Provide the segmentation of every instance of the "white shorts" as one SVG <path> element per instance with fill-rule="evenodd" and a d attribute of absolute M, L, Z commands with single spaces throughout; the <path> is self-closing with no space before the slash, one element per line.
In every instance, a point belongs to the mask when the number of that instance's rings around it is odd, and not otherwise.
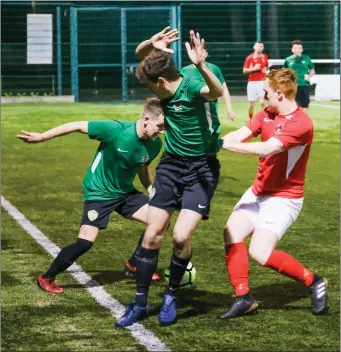
<path fill-rule="evenodd" d="M 243 211 L 250 219 L 253 222 L 255 229 L 265 229 L 274 232 L 280 240 L 286 231 L 296 220 L 302 208 L 304 198 L 288 199 L 287 198 L 263 196 L 256 196 L 252 191 L 250 187 L 244 194 L 240 200 L 235 206 L 233 210 Z"/>
<path fill-rule="evenodd" d="M 263 85 L 263 81 L 249 81 L 247 85 L 247 93 L 248 101 L 256 101 L 256 100 L 264 97 Z"/>

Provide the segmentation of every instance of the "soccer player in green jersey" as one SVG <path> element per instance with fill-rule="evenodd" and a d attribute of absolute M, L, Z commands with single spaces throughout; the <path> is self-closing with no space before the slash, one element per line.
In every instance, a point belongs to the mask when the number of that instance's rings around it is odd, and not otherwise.
<path fill-rule="evenodd" d="M 298 86 L 297 92 L 295 100 L 307 114 L 310 101 L 309 92 L 310 80 L 315 74 L 314 64 L 312 63 L 311 58 L 307 55 L 303 55 L 303 45 L 302 41 L 298 40 L 294 40 L 292 43 L 292 48 L 291 50 L 293 54 L 285 59 L 284 68 L 290 68 L 296 73 Z"/>
<path fill-rule="evenodd" d="M 205 58 L 204 41 L 199 34 L 190 33 L 191 43 L 186 43 L 187 54 L 202 76 L 205 82 L 179 73 L 169 53 L 168 43 L 175 39 L 176 30 L 170 31 L 169 27 L 139 45 L 136 50 L 138 57 L 143 60 L 137 68 L 137 75 L 161 100 L 165 117 L 165 151 L 158 165 L 148 208 L 147 225 L 139 255 L 136 274 L 137 288 L 135 302 L 128 307 L 124 315 L 116 322 L 116 326 L 121 327 L 129 326 L 147 316 L 147 298 L 152 276 L 157 266 L 159 251 L 165 230 L 174 210 L 181 210 L 174 228 L 173 237 L 174 250 L 170 262 L 170 276 L 159 315 L 160 325 L 172 324 L 176 318 L 176 296 L 182 277 L 192 256 L 191 238 L 201 219 L 208 219 L 210 203 L 219 181 L 220 167 L 216 154 L 221 149 L 221 142 L 219 138 L 220 128 L 218 117 L 211 114 L 207 104 L 218 99 L 223 93 L 223 87 L 218 78 L 206 67 Z"/>
<path fill-rule="evenodd" d="M 47 141 L 53 138 L 75 132 L 88 134 L 89 138 L 99 140 L 100 144 L 92 162 L 85 176 L 83 184 L 84 202 L 83 215 L 77 241 L 63 248 L 45 273 L 38 276 L 37 283 L 44 291 L 58 294 L 63 293 L 64 289 L 55 283 L 56 276 L 71 266 L 76 259 L 91 248 L 100 231 L 107 228 L 110 215 L 113 211 L 128 219 L 146 223 L 148 203 L 148 197 L 134 188 L 133 182 L 137 174 L 145 188 L 151 190 L 152 180 L 148 167 L 149 163 L 159 154 L 162 146 L 161 140 L 158 136 L 164 132 L 164 115 L 158 98 L 149 98 L 146 103 L 142 114 L 137 122 L 120 121 L 116 120 L 94 121 L 81 121 L 68 123 L 57 127 L 43 133 L 29 132 L 24 131 L 16 137 L 28 143 L 38 143 Z"/>
<path fill-rule="evenodd" d="M 223 99 L 225 103 L 228 118 L 234 122 L 235 117 L 235 113 L 233 112 L 230 94 L 226 82 L 224 78 L 221 69 L 217 65 L 210 63 L 206 61 L 206 65 L 209 70 L 213 72 L 222 84 L 224 89 L 223 94 Z M 190 64 L 190 65 L 183 67 L 180 72 L 184 75 L 188 75 L 204 82 L 204 79 L 199 71 L 194 64 Z M 218 114 L 218 101 L 214 101 L 209 103 L 210 104 L 211 114 Z M 205 61 L 208 55 L 207 51 L 205 49 Z"/>

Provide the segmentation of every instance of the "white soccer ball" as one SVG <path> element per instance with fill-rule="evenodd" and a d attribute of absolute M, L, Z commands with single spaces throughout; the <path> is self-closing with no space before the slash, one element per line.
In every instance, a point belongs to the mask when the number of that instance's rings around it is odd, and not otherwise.
<path fill-rule="evenodd" d="M 187 266 L 186 270 L 182 279 L 180 283 L 180 288 L 187 287 L 195 284 L 196 276 L 196 269 L 190 261 Z M 170 268 L 166 268 L 164 271 L 164 278 L 166 282 L 169 282 L 170 272 Z"/>

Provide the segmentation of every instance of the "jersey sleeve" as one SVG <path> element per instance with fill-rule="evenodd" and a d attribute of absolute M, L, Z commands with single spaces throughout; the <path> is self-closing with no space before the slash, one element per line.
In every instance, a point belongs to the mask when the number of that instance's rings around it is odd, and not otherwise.
<path fill-rule="evenodd" d="M 261 133 L 261 129 L 264 117 L 264 112 L 262 111 L 260 111 L 253 116 L 251 120 L 250 119 L 246 125 L 251 131 L 254 137 L 256 137 Z"/>
<path fill-rule="evenodd" d="M 243 68 L 249 68 L 252 60 L 252 58 L 248 56 L 245 61 L 244 64 Z"/>
<path fill-rule="evenodd" d="M 190 96 L 191 94 L 193 98 L 200 97 L 201 99 L 201 93 L 200 95 L 201 90 L 206 84 L 207 83 L 203 80 L 199 80 L 195 78 L 190 78 L 190 86 L 189 84 Z"/>
<path fill-rule="evenodd" d="M 213 72 L 219 80 L 222 85 L 223 83 L 224 85 L 225 81 L 223 74 L 221 70 L 218 66 L 215 65 L 214 67 L 214 71 Z"/>
<path fill-rule="evenodd" d="M 118 121 L 112 120 L 104 121 L 106 120 L 103 120 L 99 121 L 89 121 L 88 124 L 88 134 L 90 139 L 95 139 L 104 142 L 108 142 L 114 138 L 117 134 L 120 128 L 120 124 Z"/>
<path fill-rule="evenodd" d="M 308 121 L 307 123 L 303 123 L 299 120 L 291 120 L 286 123 L 279 133 L 273 136 L 282 142 L 285 149 L 289 149 L 297 146 L 301 146 L 307 144 L 311 144 L 313 135 L 313 125 Z"/>
<path fill-rule="evenodd" d="M 283 67 L 286 68 L 288 68 L 289 67 L 288 63 L 288 59 L 285 59 Z"/>
<path fill-rule="evenodd" d="M 308 62 L 308 66 L 309 70 L 315 69 L 315 66 L 310 57 L 308 56 L 307 58 Z"/>

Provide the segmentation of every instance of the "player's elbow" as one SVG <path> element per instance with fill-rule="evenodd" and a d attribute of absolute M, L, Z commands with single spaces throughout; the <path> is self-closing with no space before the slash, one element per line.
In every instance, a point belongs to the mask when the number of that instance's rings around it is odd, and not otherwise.
<path fill-rule="evenodd" d="M 243 71 L 243 74 L 248 74 L 249 73 L 247 69 L 243 69 L 242 73 Z"/>
<path fill-rule="evenodd" d="M 283 151 L 284 150 L 283 146 L 278 145 L 266 144 L 268 145 L 264 145 L 264 147 L 261 153 L 260 157 L 265 158 L 266 158 L 273 155 L 277 154 Z"/>
<path fill-rule="evenodd" d="M 217 98 L 218 98 L 222 97 L 224 93 L 224 89 L 222 85 L 217 91 Z"/>
<path fill-rule="evenodd" d="M 220 84 L 216 86 L 214 90 L 214 92 L 212 92 L 213 94 L 216 98 L 217 99 L 223 96 L 224 92 L 224 88 L 222 84 Z"/>

